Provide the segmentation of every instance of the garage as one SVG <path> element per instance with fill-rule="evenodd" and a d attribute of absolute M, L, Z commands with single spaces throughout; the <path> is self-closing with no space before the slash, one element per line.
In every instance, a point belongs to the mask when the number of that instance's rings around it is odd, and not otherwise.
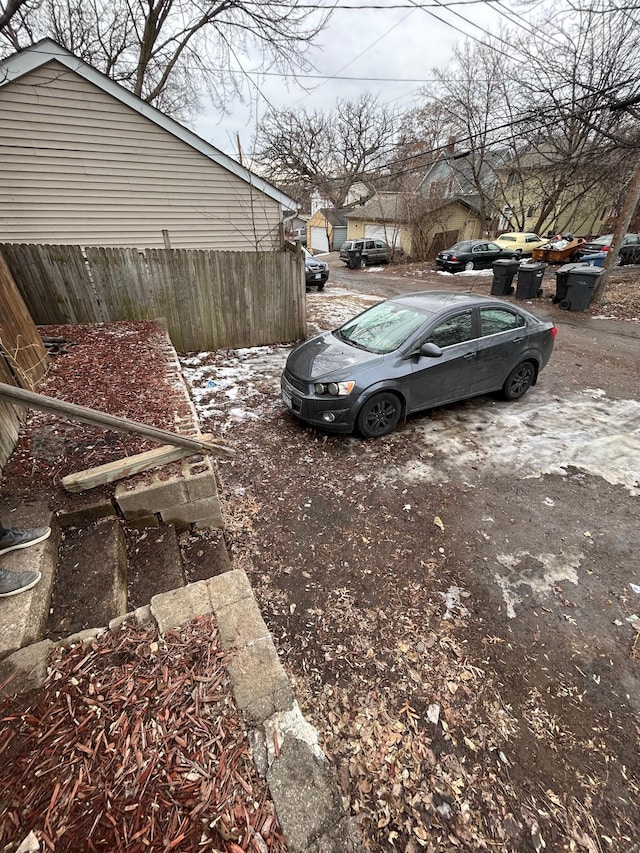
<path fill-rule="evenodd" d="M 328 252 L 329 250 L 328 236 L 325 228 L 312 226 L 310 229 L 311 243 L 311 247 L 314 252 Z"/>
<path fill-rule="evenodd" d="M 364 231 L 365 238 L 382 240 L 389 245 L 394 247 L 398 245 L 399 239 L 399 229 L 397 226 L 389 225 L 365 224 Z"/>

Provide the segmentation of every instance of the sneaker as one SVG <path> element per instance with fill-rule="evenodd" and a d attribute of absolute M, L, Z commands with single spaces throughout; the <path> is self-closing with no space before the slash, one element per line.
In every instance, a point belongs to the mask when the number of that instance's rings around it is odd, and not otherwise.
<path fill-rule="evenodd" d="M 16 572 L 0 569 L 0 597 L 8 597 L 30 589 L 36 585 L 41 578 L 41 573 L 37 571 L 26 571 Z"/>
<path fill-rule="evenodd" d="M 6 528 L 3 535 L 0 538 L 0 555 L 18 549 L 22 549 L 41 542 L 49 537 L 51 533 L 51 529 L 47 527 L 31 529 Z"/>

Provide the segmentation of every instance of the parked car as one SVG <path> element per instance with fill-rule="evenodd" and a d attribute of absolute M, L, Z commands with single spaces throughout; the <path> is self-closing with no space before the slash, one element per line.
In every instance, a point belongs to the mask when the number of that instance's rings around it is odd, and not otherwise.
<path fill-rule="evenodd" d="M 619 252 L 619 265 L 640 264 L 640 241 L 621 245 Z"/>
<path fill-rule="evenodd" d="M 305 278 L 307 286 L 316 286 L 318 290 L 322 290 L 329 276 L 329 268 L 327 263 L 313 256 L 307 249 L 303 247 L 305 259 Z"/>
<path fill-rule="evenodd" d="M 494 261 L 499 259 L 520 257 L 516 252 L 506 251 L 495 242 L 484 240 L 468 240 L 456 244 L 449 249 L 439 252 L 436 258 L 436 265 L 441 269 L 454 273 L 462 270 L 469 271 L 477 269 L 491 268 Z"/>
<path fill-rule="evenodd" d="M 613 240 L 613 234 L 608 234 L 593 239 L 586 242 L 581 245 L 577 254 L 581 258 L 585 255 L 589 255 L 609 251 Z M 628 246 L 638 246 L 640 243 L 640 234 L 628 233 L 623 239 L 620 249 L 620 251 Z"/>
<path fill-rule="evenodd" d="M 282 399 L 293 414 L 306 423 L 337 433 L 357 432 L 368 438 L 383 436 L 393 430 L 401 419 L 421 410 L 500 390 L 508 401 L 520 398 L 533 385 L 552 354 L 556 332 L 552 322 L 538 318 L 524 309 L 495 298 L 468 293 L 433 291 L 394 297 L 369 308 L 335 330 L 322 333 L 292 350 L 281 377 Z"/>
<path fill-rule="evenodd" d="M 381 263 L 388 263 L 391 256 L 391 249 L 384 241 L 375 239 L 360 239 L 345 241 L 340 248 L 339 257 L 350 268 L 365 268 L 367 265 Z"/>
<path fill-rule="evenodd" d="M 511 250 L 522 255 L 531 255 L 535 249 L 548 242 L 548 239 L 540 237 L 539 235 L 529 232 L 505 232 L 496 238 L 495 242 L 502 248 L 507 250 Z"/>

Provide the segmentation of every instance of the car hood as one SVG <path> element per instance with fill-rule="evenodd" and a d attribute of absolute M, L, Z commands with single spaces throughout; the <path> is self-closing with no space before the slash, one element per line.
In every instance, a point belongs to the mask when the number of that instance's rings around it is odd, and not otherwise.
<path fill-rule="evenodd" d="M 368 369 L 382 361 L 384 356 L 359 349 L 340 340 L 331 332 L 326 332 L 302 344 L 292 352 L 287 360 L 287 368 L 296 376 L 304 381 L 311 382 L 327 380 L 337 381 L 353 377 L 354 370 Z"/>

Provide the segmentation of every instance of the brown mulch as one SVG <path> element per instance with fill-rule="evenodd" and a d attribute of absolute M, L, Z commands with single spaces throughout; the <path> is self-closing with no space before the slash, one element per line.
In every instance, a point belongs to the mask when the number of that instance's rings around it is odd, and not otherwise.
<path fill-rule="evenodd" d="M 67 342 L 50 356 L 47 374 L 37 388 L 38 392 L 54 398 L 133 420 L 151 426 L 186 433 L 182 426 L 194 424 L 189 402 L 168 365 L 172 353 L 166 334 L 156 323 L 142 321 L 68 326 L 43 326 L 38 329 L 43 337 L 62 338 Z M 18 443 L 3 472 L 5 482 L 10 480 L 12 497 L 30 499 L 37 495 L 40 499 L 53 498 L 57 508 L 82 501 L 65 493 L 59 481 L 65 475 L 156 448 L 157 443 L 136 435 L 123 433 L 66 420 L 58 416 L 32 411 L 21 431 Z"/>
<path fill-rule="evenodd" d="M 4 700 L 0 707 L 0 852 L 8 853 L 27 838 L 30 850 L 75 851 L 217 851 L 224 853 L 284 853 L 286 847 L 266 785 L 259 779 L 251 757 L 246 733 L 231 696 L 224 651 L 219 646 L 216 625 L 208 615 L 160 638 L 155 627 L 132 625 L 116 633 L 107 632 L 94 641 L 56 650 L 45 686 L 26 695 Z"/>

